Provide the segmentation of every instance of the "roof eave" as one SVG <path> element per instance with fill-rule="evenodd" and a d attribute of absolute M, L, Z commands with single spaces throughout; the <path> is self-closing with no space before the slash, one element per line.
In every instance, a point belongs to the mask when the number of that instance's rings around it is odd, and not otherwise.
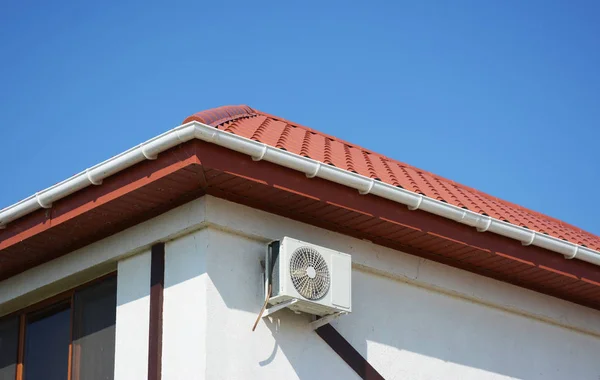
<path fill-rule="evenodd" d="M 145 160 L 155 159 L 158 154 L 187 141 L 197 138 L 252 157 L 256 161 L 263 160 L 304 173 L 309 178 L 318 177 L 357 190 L 362 195 L 371 194 L 405 205 L 411 210 L 422 210 L 475 228 L 480 232 L 490 232 L 519 241 L 524 245 L 533 245 L 561 255 L 566 259 L 579 259 L 600 267 L 600 252 L 586 247 L 484 215 L 355 173 L 305 157 L 256 141 L 221 130 L 196 120 L 192 120 L 145 142 L 29 197 L 0 211 L 0 228 L 13 221 L 38 209 L 52 207 L 52 203 L 91 185 L 99 186 L 105 178 Z"/>

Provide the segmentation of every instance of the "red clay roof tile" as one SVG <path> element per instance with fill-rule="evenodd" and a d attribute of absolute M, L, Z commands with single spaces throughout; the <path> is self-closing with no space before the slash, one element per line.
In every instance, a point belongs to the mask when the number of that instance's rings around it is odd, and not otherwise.
<path fill-rule="evenodd" d="M 329 164 L 372 178 L 461 207 L 540 232 L 544 233 L 600 251 L 600 237 L 554 218 L 509 202 L 497 198 L 447 179 L 386 157 L 336 138 L 278 117 L 242 105 L 240 106 L 225 106 L 197 113 L 185 119 L 183 123 L 195 120 L 229 132 Z"/>

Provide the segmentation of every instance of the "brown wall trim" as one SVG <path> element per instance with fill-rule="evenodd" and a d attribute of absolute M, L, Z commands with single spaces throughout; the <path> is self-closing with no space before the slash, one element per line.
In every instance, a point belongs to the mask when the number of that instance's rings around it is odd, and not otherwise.
<path fill-rule="evenodd" d="M 22 313 L 19 318 L 19 329 L 18 352 L 17 363 L 16 376 L 16 380 L 23 380 L 23 374 L 24 366 L 23 368 L 24 358 L 25 332 L 26 320 L 25 313 Z"/>
<path fill-rule="evenodd" d="M 369 380 L 384 380 L 383 376 L 377 372 L 357 350 L 332 326 L 329 323 L 316 329 L 316 333 L 354 370 L 362 379 Z"/>
<path fill-rule="evenodd" d="M 73 360 L 74 346 L 73 342 L 74 330 L 73 325 L 74 327 L 74 314 L 75 316 L 74 309 L 75 309 L 74 304 L 74 296 L 75 292 L 73 292 L 70 297 L 70 314 L 69 343 L 68 356 L 69 354 L 68 361 L 68 373 L 67 380 L 73 380 Z M 79 380 L 78 371 L 76 371 L 77 374 L 76 379 Z M 79 364 L 77 359 L 76 363 Z"/>
<path fill-rule="evenodd" d="M 165 243 L 157 243 L 151 247 L 151 268 L 150 291 L 150 309 L 149 332 L 148 374 L 148 380 L 161 380 L 162 347 L 162 327 L 163 305 L 164 276 L 165 258 Z"/>

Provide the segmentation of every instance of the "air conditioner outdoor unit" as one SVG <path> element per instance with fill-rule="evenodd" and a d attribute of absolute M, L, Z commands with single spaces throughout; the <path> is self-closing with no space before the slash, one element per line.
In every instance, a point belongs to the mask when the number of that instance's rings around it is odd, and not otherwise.
<path fill-rule="evenodd" d="M 282 239 L 268 244 L 265 265 L 266 286 L 265 290 L 268 294 L 270 284 L 271 293 L 267 300 L 273 310 L 287 307 L 293 311 L 308 313 L 318 316 L 339 315 L 351 312 L 351 255 L 287 237 Z"/>

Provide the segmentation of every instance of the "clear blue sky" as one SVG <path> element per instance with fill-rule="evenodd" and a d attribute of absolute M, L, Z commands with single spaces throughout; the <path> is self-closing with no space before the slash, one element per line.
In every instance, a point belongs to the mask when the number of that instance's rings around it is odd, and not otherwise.
<path fill-rule="evenodd" d="M 244 104 L 290 119 L 492 194 L 564 220 L 600 235 L 600 207 L 596 196 L 600 183 L 599 128 L 600 108 L 600 1 L 469 1 L 355 2 L 241 2 L 197 1 L 155 5 L 148 2 L 84 2 L 3 0 L 0 16 L 0 209 L 179 124 L 189 114 L 219 105 Z"/>

